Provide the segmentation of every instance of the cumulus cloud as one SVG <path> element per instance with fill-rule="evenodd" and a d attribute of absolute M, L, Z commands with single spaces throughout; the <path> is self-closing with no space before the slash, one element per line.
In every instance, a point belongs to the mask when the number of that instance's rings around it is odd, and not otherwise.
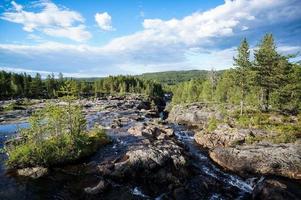
<path fill-rule="evenodd" d="M 285 21 L 289 21 L 301 17 L 299 10 L 301 6 L 301 1 L 297 0 L 271 0 L 267 1 L 257 0 L 226 0 L 225 3 L 210 10 L 203 12 L 198 12 L 180 19 L 163 20 L 159 19 L 145 19 L 143 23 L 144 30 L 140 32 L 131 35 L 118 38 L 114 40 L 108 45 L 112 48 L 126 48 L 135 46 L 138 48 L 147 44 L 153 46 L 157 44 L 159 46 L 168 46 L 178 44 L 184 46 L 198 46 L 207 44 L 216 38 L 220 38 L 232 36 L 242 30 L 258 29 L 263 26 L 271 25 Z"/>
<path fill-rule="evenodd" d="M 96 13 L 95 16 L 95 20 L 100 28 L 101 29 L 104 31 L 112 31 L 115 29 L 112 26 L 112 19 L 110 15 L 106 12 L 102 13 Z"/>
<path fill-rule="evenodd" d="M 40 31 L 50 36 L 59 37 L 63 37 L 71 39 L 79 42 L 84 41 L 90 38 L 91 34 L 88 32 L 83 24 L 84 20 L 80 13 L 63 8 L 60 8 L 55 4 L 49 1 L 42 1 L 35 4 L 43 9 L 39 12 L 33 12 L 25 11 L 22 5 L 18 4 L 13 0 L 11 3 L 14 9 L 13 11 L 6 11 L 1 15 L 1 19 L 16 23 L 23 25 L 23 30 L 27 32 Z"/>
<path fill-rule="evenodd" d="M 143 23 L 143 30 L 126 36 L 115 38 L 105 45 L 98 47 L 86 45 L 69 45 L 57 43 L 44 43 L 36 45 L 16 45 L 0 44 L 0 66 L 12 67 L 15 66 L 24 66 L 24 62 L 31 69 L 37 70 L 42 68 L 47 71 L 62 71 L 66 73 L 70 73 L 74 72 L 78 73 L 96 75 L 121 74 L 133 74 L 152 71 L 177 70 L 190 69 L 224 69 L 232 66 L 232 59 L 236 52 L 236 48 L 232 47 L 238 45 L 239 39 L 235 36 L 240 35 L 245 36 L 245 32 L 250 32 L 257 36 L 267 31 L 267 25 L 274 26 L 277 30 L 286 31 L 281 29 L 279 24 L 301 19 L 301 13 L 297 11 L 301 6 L 301 1 L 297 0 L 271 0 L 267 1 L 257 0 L 228 0 L 223 4 L 207 11 L 194 13 L 181 19 L 172 19 L 168 20 L 154 19 L 145 19 Z M 281 44 L 278 49 L 283 52 L 294 51 L 300 49 L 300 44 Z M 47 27 L 43 30 L 49 34 L 59 34 L 56 36 L 66 36 L 67 32 L 61 32 L 53 31 L 51 27 Z M 112 29 L 111 18 L 109 23 L 101 23 L 107 25 L 107 30 Z M 75 34 L 72 39 L 83 37 Z"/>

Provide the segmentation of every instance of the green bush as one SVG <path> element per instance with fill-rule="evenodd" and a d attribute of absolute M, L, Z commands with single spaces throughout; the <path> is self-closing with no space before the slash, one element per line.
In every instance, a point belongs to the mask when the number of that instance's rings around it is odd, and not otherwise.
<path fill-rule="evenodd" d="M 215 117 L 214 117 L 210 118 L 210 119 L 207 125 L 207 131 L 210 132 L 214 131 L 216 129 L 219 122 L 218 121 Z"/>
<path fill-rule="evenodd" d="M 20 134 L 22 139 L 7 146 L 5 148 L 9 156 L 7 162 L 8 167 L 15 168 L 38 166 L 46 166 L 46 167 L 63 164 L 75 161 L 91 154 L 97 150 L 101 146 L 108 142 L 105 132 L 101 129 L 96 127 L 90 130 L 86 130 L 86 121 L 82 113 L 81 107 L 73 105 L 69 101 L 68 105 L 60 107 L 55 105 L 49 105 L 44 109 L 34 114 L 30 120 L 30 128 L 22 129 Z"/>

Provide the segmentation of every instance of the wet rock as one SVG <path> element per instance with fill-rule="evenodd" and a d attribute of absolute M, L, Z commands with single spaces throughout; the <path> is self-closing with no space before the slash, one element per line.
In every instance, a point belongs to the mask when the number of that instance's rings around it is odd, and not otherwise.
<path fill-rule="evenodd" d="M 34 178 L 34 179 L 39 178 L 47 174 L 48 173 L 48 169 L 43 167 L 34 167 L 30 168 L 26 168 L 20 169 L 17 170 L 17 174 L 20 176 L 24 176 Z"/>
<path fill-rule="evenodd" d="M 110 186 L 110 184 L 104 180 L 100 180 L 98 184 L 96 186 L 92 187 L 87 187 L 83 190 L 87 193 L 90 194 L 96 194 L 101 193 L 107 190 Z"/>
<path fill-rule="evenodd" d="M 159 115 L 158 111 L 154 110 L 149 110 L 145 112 L 145 117 L 150 118 L 160 117 L 159 116 Z"/>
<path fill-rule="evenodd" d="M 301 184 L 284 181 L 285 180 L 270 179 L 268 178 L 258 183 L 255 187 L 252 194 L 252 198 L 257 200 L 275 200 L 273 199 L 282 200 L 288 200 L 286 199 L 295 200 L 299 200 L 301 196 L 300 185 Z"/>
<path fill-rule="evenodd" d="M 242 175 L 251 173 L 252 174 L 258 174 L 277 175 L 295 179 L 301 179 L 301 144 L 296 143 L 294 144 L 271 144 L 267 143 L 265 144 L 259 144 L 230 147 L 223 148 L 221 147 L 216 148 L 209 153 L 210 157 L 217 163 L 223 167 L 235 172 L 242 174 Z"/>
<path fill-rule="evenodd" d="M 179 178 L 185 177 L 185 173 L 188 173 L 184 169 L 186 165 L 186 160 L 183 156 L 182 148 L 176 145 L 173 141 L 169 141 L 157 140 L 147 145 L 143 144 L 134 147 L 130 150 L 121 158 L 113 162 L 111 166 L 107 164 L 100 164 L 107 167 L 99 167 L 101 168 L 112 167 L 109 169 L 107 168 L 106 170 L 102 169 L 101 173 L 104 171 L 108 172 L 108 171 L 112 172 L 110 174 L 106 173 L 106 175 L 113 178 L 122 179 L 133 179 L 146 180 L 152 182 L 163 183 L 179 183 Z"/>
<path fill-rule="evenodd" d="M 187 198 L 187 194 L 184 187 L 179 187 L 181 188 L 176 188 L 173 192 L 173 196 L 175 200 L 186 200 Z"/>
<path fill-rule="evenodd" d="M 149 101 L 143 101 L 139 102 L 139 104 L 137 105 L 137 109 L 140 110 L 142 109 L 147 110 L 151 109 L 151 105 Z"/>
<path fill-rule="evenodd" d="M 128 129 L 128 132 L 131 134 L 135 136 L 142 136 L 159 140 L 166 139 L 174 135 L 174 130 L 170 127 L 166 125 L 162 125 L 149 123 L 139 123 L 134 126 Z"/>
<path fill-rule="evenodd" d="M 135 136 L 142 136 L 143 130 L 145 129 L 145 125 L 142 123 L 138 123 L 137 125 L 130 128 L 128 130 L 129 133 Z"/>

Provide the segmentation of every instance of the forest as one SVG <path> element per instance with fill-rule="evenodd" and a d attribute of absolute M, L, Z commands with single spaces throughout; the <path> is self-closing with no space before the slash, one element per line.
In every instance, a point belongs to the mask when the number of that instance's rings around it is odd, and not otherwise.
<path fill-rule="evenodd" d="M 42 79 L 41 75 L 37 73 L 34 77 L 25 73 L 20 74 L 2 71 L 0 71 L 0 99 L 21 98 L 55 98 L 67 95 L 70 95 L 78 97 L 87 97 L 96 95 L 97 96 L 107 94 L 113 94 L 138 93 L 156 97 L 162 97 L 163 91 L 161 84 L 155 82 L 150 80 L 145 80 L 130 76 L 112 76 L 105 78 L 101 78 L 93 80 L 66 78 L 60 73 L 57 79 L 53 74 L 47 76 L 46 79 Z"/>
<path fill-rule="evenodd" d="M 199 78 L 184 82 L 172 87 L 173 95 L 173 104 L 196 102 L 219 103 L 227 103 L 241 106 L 241 113 L 246 105 L 265 111 L 273 110 L 282 112 L 295 113 L 299 112 L 301 108 L 301 68 L 299 63 L 292 63 L 288 60 L 294 55 L 285 56 L 281 55 L 277 50 L 272 34 L 266 34 L 258 46 L 254 51 L 254 59 L 250 60 L 250 51 L 248 43 L 246 39 L 243 40 L 238 48 L 238 52 L 234 60 L 234 64 L 235 68 L 227 70 L 220 75 L 214 70 L 208 73 L 207 78 Z"/>

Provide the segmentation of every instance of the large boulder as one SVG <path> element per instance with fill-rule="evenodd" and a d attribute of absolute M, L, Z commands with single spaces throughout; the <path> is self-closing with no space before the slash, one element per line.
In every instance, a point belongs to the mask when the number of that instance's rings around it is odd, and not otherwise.
<path fill-rule="evenodd" d="M 252 174 L 277 175 L 286 177 L 294 179 L 301 179 L 301 145 L 297 143 L 293 144 L 268 144 L 258 143 L 256 144 L 222 148 L 224 147 L 218 147 L 212 150 L 209 154 L 212 159 L 217 163 L 223 167 L 235 172 L 239 173 L 243 175 L 251 173 Z"/>
<path fill-rule="evenodd" d="M 17 170 L 17 174 L 20 176 L 24 176 L 36 179 L 41 177 L 47 174 L 48 173 L 48 169 L 43 167 L 33 167 L 31 168 L 27 168 L 19 169 Z"/>
<path fill-rule="evenodd" d="M 225 147 L 234 146 L 238 144 L 243 144 L 245 143 L 247 138 L 252 137 L 258 136 L 263 137 L 267 136 L 267 133 L 265 131 L 256 129 L 243 129 L 230 127 L 228 124 L 219 124 L 215 130 L 209 133 L 202 131 L 197 132 L 194 136 L 195 141 L 199 144 L 206 148 L 211 149 L 212 149 L 216 147 Z"/>
<path fill-rule="evenodd" d="M 256 185 L 254 189 L 252 194 L 252 198 L 258 200 L 275 200 L 273 199 L 282 200 L 288 200 L 286 199 L 295 200 L 299 200 L 301 196 L 300 185 L 300 183 L 295 183 L 291 181 L 276 179 L 272 179 L 268 178 L 261 181 Z"/>
<path fill-rule="evenodd" d="M 128 179 L 130 180 L 135 179 L 144 180 L 148 182 L 159 183 L 172 183 L 174 184 L 179 183 L 179 179 L 184 178 L 187 172 L 188 171 L 183 169 L 187 166 L 186 160 L 183 156 L 183 149 L 176 144 L 170 140 L 155 140 L 154 142 L 147 144 L 143 144 L 136 146 L 131 149 L 123 156 L 119 159 L 115 160 L 111 162 L 106 162 L 99 165 L 99 170 L 102 175 L 111 178 L 115 178 L 119 180 L 123 180 Z"/>
<path fill-rule="evenodd" d="M 201 127 L 208 122 L 210 118 L 215 118 L 219 120 L 223 119 L 223 114 L 213 107 L 209 107 L 208 105 L 204 104 L 191 104 L 189 105 L 178 105 L 174 106 L 170 112 L 168 117 L 168 121 L 175 123 L 182 124 L 186 124 L 188 125 Z"/>
<path fill-rule="evenodd" d="M 174 135 L 174 130 L 170 127 L 166 125 L 150 123 L 138 123 L 134 126 L 133 126 L 130 128 L 128 130 L 129 133 L 135 136 L 143 136 L 148 138 L 157 139 L 166 139 Z"/>

